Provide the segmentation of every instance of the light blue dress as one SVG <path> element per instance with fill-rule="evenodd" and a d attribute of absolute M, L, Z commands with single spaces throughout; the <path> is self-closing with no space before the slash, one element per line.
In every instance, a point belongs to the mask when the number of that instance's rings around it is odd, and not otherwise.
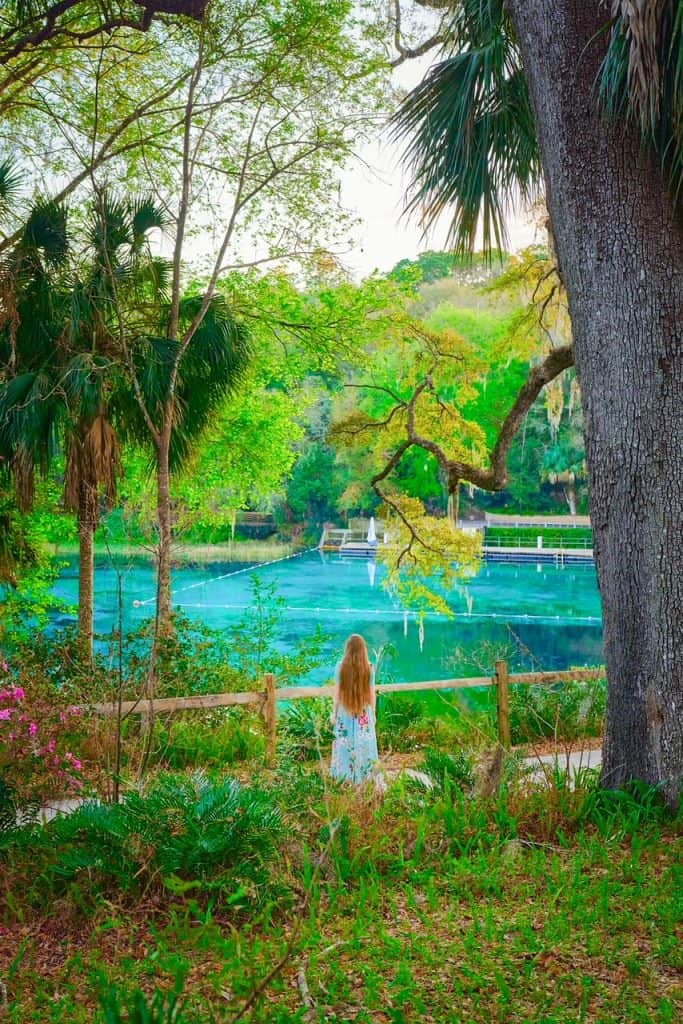
<path fill-rule="evenodd" d="M 353 716 L 340 702 L 333 728 L 334 735 L 330 773 L 333 778 L 360 784 L 369 777 L 378 761 L 375 716 L 371 705 L 367 706 L 359 716 Z M 339 682 L 339 664 L 334 678 Z M 371 679 L 371 686 L 374 687 L 374 668 Z"/>

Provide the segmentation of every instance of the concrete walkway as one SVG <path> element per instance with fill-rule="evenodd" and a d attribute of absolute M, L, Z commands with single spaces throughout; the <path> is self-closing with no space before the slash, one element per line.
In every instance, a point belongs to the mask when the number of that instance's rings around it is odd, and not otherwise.
<path fill-rule="evenodd" d="M 595 769 L 600 767 L 602 751 L 598 749 L 577 750 L 567 753 L 561 752 L 525 758 L 525 763 L 532 769 L 530 773 L 534 778 L 552 780 L 556 770 L 568 774 L 570 783 L 574 781 L 578 773 L 587 768 Z"/>

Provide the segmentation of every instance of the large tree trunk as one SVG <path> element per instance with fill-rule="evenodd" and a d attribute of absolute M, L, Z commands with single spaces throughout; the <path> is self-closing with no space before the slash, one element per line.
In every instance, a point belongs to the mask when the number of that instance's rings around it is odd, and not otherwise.
<path fill-rule="evenodd" d="M 85 655 L 91 658 L 93 649 L 94 615 L 94 541 L 95 523 L 89 496 L 90 489 L 82 483 L 80 489 L 78 517 L 79 551 L 79 587 L 78 610 L 78 634 L 81 647 Z"/>
<path fill-rule="evenodd" d="M 171 589 L 172 520 L 170 488 L 170 470 L 169 466 L 170 446 L 170 429 L 163 432 L 157 446 L 157 527 L 158 535 L 157 558 L 157 627 L 161 632 L 170 629 L 172 612 Z"/>
<path fill-rule="evenodd" d="M 547 197 L 561 272 L 568 291 L 574 338 L 575 361 L 582 394 L 597 569 L 602 600 L 608 694 L 602 783 L 613 788 L 635 778 L 659 786 L 673 805 L 680 794 L 683 760 L 683 233 L 655 161 L 645 154 L 634 131 L 601 118 L 594 90 L 607 35 L 598 31 L 608 16 L 608 6 L 593 0 L 508 0 L 529 80 L 547 187 Z"/>

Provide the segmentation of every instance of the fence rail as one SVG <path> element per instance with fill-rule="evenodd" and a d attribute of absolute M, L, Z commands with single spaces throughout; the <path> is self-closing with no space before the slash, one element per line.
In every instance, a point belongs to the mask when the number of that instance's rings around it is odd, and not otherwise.
<path fill-rule="evenodd" d="M 298 686 L 276 687 L 275 675 L 265 674 L 263 690 L 163 698 L 95 704 L 90 710 L 104 716 L 125 716 L 136 714 L 151 717 L 157 714 L 254 704 L 260 706 L 266 726 L 268 759 L 272 763 L 275 757 L 277 729 L 277 702 L 333 696 L 334 686 Z M 590 681 L 604 676 L 604 666 L 570 671 L 520 673 L 509 675 L 507 661 L 496 661 L 494 675 L 429 681 L 377 684 L 377 694 L 492 687 L 496 689 L 498 739 L 503 746 L 509 747 L 511 742 L 510 729 L 509 690 L 511 685 L 552 684 L 575 681 Z"/>

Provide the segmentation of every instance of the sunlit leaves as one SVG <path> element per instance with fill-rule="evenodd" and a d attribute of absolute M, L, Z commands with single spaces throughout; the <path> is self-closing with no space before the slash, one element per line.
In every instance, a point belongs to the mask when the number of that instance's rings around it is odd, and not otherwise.
<path fill-rule="evenodd" d="M 382 513 L 391 541 L 390 545 L 378 548 L 378 557 L 388 569 L 385 585 L 404 608 L 423 614 L 431 610 L 451 617 L 453 613 L 446 597 L 460 586 L 466 578 L 477 571 L 481 554 L 481 534 L 477 531 L 467 532 L 455 527 L 450 519 L 427 515 L 423 505 L 418 499 L 392 494 Z"/>

